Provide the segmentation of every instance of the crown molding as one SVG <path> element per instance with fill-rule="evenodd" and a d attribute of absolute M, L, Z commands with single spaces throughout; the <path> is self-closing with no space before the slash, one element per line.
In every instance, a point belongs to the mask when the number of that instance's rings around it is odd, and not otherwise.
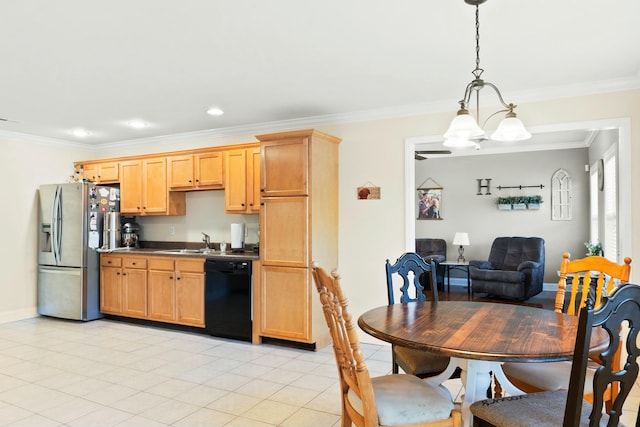
<path fill-rule="evenodd" d="M 84 143 L 74 142 L 61 139 L 46 137 L 36 135 L 4 130 L 0 130 L 0 140 L 7 141 L 32 144 L 37 145 L 41 145 L 49 147 L 55 146 L 56 147 L 70 149 L 91 150 L 92 146 Z"/>

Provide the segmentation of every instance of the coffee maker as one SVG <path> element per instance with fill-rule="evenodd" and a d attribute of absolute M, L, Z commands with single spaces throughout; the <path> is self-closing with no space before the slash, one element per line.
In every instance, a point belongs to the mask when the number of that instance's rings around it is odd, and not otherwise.
<path fill-rule="evenodd" d="M 133 222 L 126 222 L 122 227 L 122 233 L 121 231 L 122 241 L 122 247 L 137 248 L 139 245 L 139 235 L 140 227 L 137 223 Z"/>

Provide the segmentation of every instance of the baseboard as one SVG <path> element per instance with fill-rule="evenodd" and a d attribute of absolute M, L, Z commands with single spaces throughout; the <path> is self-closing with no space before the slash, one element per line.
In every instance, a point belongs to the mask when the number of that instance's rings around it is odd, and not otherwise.
<path fill-rule="evenodd" d="M 464 278 L 451 278 L 451 286 L 456 286 L 467 287 L 467 279 L 463 277 Z M 551 291 L 555 292 L 557 289 L 557 283 L 544 283 L 543 286 L 543 291 Z"/>
<path fill-rule="evenodd" d="M 38 317 L 37 308 L 32 308 L 24 309 L 2 312 L 0 312 L 0 324 L 5 323 L 22 320 Z"/>

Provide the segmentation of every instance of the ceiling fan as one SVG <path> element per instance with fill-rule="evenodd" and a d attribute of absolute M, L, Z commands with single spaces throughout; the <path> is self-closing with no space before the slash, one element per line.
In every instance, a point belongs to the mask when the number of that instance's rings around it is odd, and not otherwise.
<path fill-rule="evenodd" d="M 20 121 L 11 119 L 0 117 L 0 122 L 15 123 L 23 123 Z"/>
<path fill-rule="evenodd" d="M 414 159 L 417 160 L 424 160 L 429 158 L 422 155 L 426 155 L 432 154 L 441 155 L 449 154 L 453 153 L 449 150 L 419 150 L 414 152 Z"/>

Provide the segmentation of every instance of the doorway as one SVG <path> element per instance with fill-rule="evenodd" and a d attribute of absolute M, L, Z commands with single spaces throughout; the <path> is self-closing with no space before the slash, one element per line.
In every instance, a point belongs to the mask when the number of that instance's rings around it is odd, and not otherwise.
<path fill-rule="evenodd" d="M 617 129 L 619 138 L 617 146 L 618 170 L 618 194 L 631 194 L 631 162 L 630 119 L 610 119 L 608 120 L 594 121 L 538 127 L 530 129 L 533 134 L 549 134 L 588 129 Z M 405 246 L 407 251 L 415 251 L 415 180 L 416 172 L 414 156 L 418 148 L 433 146 L 443 139 L 439 136 L 409 138 L 405 139 Z M 624 234 L 618 231 L 619 241 L 618 253 L 632 257 L 632 245 L 631 202 L 630 198 L 618 197 L 617 230 L 624 230 Z M 540 150 L 545 148 L 539 147 L 537 148 L 526 148 L 532 150 Z"/>

